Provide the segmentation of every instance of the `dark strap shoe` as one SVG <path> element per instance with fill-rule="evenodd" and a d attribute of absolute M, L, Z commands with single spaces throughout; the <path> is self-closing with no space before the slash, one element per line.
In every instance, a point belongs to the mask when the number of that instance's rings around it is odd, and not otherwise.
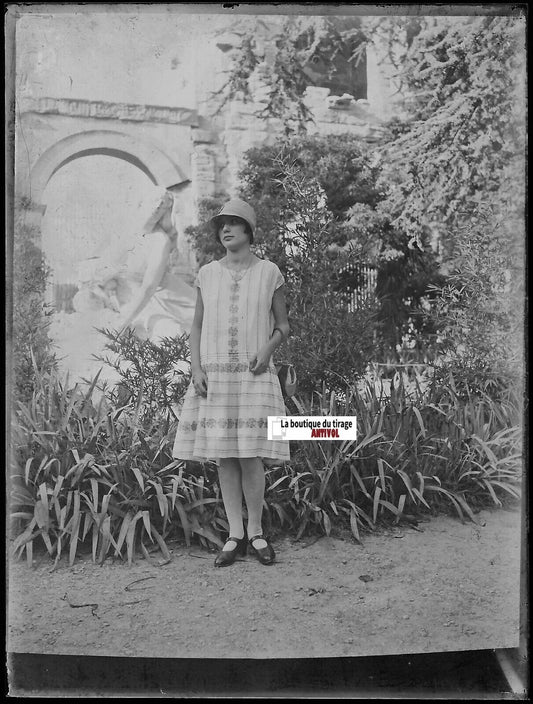
<path fill-rule="evenodd" d="M 231 541 L 236 542 L 236 547 L 231 550 L 221 550 L 217 556 L 214 563 L 215 567 L 220 567 L 229 566 L 234 563 L 238 555 L 244 556 L 246 553 L 246 540 L 244 537 L 240 539 L 231 536 L 226 540 L 226 544 Z"/>
<path fill-rule="evenodd" d="M 263 534 L 253 536 L 248 540 L 251 551 L 257 558 L 262 564 L 267 565 L 273 564 L 275 560 L 275 553 L 273 548 Z M 259 540 L 259 539 L 263 540 L 267 543 L 266 547 L 261 548 L 257 548 L 253 546 L 254 541 Z"/>

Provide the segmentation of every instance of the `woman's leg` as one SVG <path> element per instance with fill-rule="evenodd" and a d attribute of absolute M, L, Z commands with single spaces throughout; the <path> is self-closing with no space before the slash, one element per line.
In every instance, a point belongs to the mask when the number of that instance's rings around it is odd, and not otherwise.
<path fill-rule="evenodd" d="M 238 460 L 233 458 L 225 458 L 220 460 L 220 464 L 218 470 L 219 481 L 225 510 L 229 526 L 229 535 L 236 538 L 240 538 L 244 537 L 243 515 L 242 508 L 242 500 L 243 494 L 241 480 L 241 467 Z M 224 546 L 226 550 L 232 550 L 237 546 L 231 541 Z"/>
<path fill-rule="evenodd" d="M 265 488 L 265 479 L 264 466 L 260 457 L 246 458 L 239 460 L 242 468 L 242 486 L 247 508 L 248 517 L 247 534 L 249 538 L 262 533 L 262 516 Z M 267 546 L 266 541 L 254 541 L 254 546 L 259 549 Z"/>

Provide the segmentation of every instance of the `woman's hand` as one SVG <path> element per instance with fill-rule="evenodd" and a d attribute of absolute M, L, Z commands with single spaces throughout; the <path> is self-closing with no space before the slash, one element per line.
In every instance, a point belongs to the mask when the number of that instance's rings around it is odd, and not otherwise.
<path fill-rule="evenodd" d="M 192 370 L 192 379 L 193 385 L 197 394 L 204 397 L 207 397 L 207 376 L 205 372 L 202 368 Z"/>
<path fill-rule="evenodd" d="M 255 375 L 262 374 L 268 369 L 270 361 L 270 354 L 262 348 L 254 355 L 250 361 L 249 368 L 251 372 Z"/>

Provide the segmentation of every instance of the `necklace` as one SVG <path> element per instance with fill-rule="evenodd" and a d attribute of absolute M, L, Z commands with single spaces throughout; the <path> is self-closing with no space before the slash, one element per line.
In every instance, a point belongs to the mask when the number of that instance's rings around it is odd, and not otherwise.
<path fill-rule="evenodd" d="M 235 270 L 230 268 L 226 265 L 226 268 L 230 274 L 230 275 L 234 282 L 239 282 L 244 276 L 250 267 L 253 259 L 253 255 L 249 260 L 247 264 L 244 268 Z"/>

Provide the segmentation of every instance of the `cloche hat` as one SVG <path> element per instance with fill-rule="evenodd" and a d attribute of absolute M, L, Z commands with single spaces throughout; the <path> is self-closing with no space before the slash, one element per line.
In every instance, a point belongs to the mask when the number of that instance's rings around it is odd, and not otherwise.
<path fill-rule="evenodd" d="M 251 242 L 253 242 L 256 225 L 256 215 L 254 210 L 250 205 L 240 198 L 233 198 L 226 203 L 219 212 L 218 214 L 211 218 L 210 222 L 212 223 L 215 230 L 215 233 L 218 238 L 219 222 L 219 218 L 225 215 L 238 217 L 244 220 L 249 225 L 251 232 Z"/>

